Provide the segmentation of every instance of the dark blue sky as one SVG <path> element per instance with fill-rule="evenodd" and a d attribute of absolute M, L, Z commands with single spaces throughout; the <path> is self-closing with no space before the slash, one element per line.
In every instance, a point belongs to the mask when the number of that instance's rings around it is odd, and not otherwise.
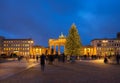
<path fill-rule="evenodd" d="M 116 33 L 120 31 L 120 0 L 0 0 L 0 34 L 1 36 L 5 36 L 7 38 L 30 38 L 30 37 L 34 39 L 36 44 L 44 46 L 48 46 L 48 42 L 49 38 L 58 38 L 58 37 L 62 31 L 66 36 L 73 22 L 74 23 L 75 23 L 78 29 L 83 45 L 91 44 L 90 43 L 90 41 L 95 38 L 111 38 L 116 37 Z"/>

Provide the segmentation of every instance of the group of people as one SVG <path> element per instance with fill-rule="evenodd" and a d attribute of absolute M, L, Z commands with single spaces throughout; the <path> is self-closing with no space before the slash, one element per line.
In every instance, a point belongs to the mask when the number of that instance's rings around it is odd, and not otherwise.
<path fill-rule="evenodd" d="M 118 54 L 114 55 L 117 65 L 118 64 L 120 63 L 119 61 L 120 59 L 120 55 L 117 53 Z M 108 63 L 108 59 L 110 59 L 110 57 L 105 56 L 104 59 L 104 63 Z"/>
<path fill-rule="evenodd" d="M 48 61 L 48 64 L 52 65 L 54 61 L 54 60 L 58 60 L 58 62 L 63 62 L 63 64 L 66 60 L 71 62 L 71 63 L 75 62 L 76 57 L 75 56 L 71 56 L 67 57 L 64 55 L 64 53 L 60 55 L 56 54 L 57 55 L 47 55 L 47 56 L 43 54 L 40 56 L 36 56 L 36 61 L 39 62 L 40 62 L 42 72 L 43 71 L 44 71 L 46 61 Z M 117 54 L 115 55 L 117 64 L 119 64 L 120 56 L 119 54 Z M 108 58 L 106 55 L 104 58 L 104 63 L 108 63 Z M 19 56 L 18 58 L 18 62 L 19 61 L 24 57 Z M 26 58 L 26 60 L 27 60 L 27 59 Z"/>
<path fill-rule="evenodd" d="M 58 60 L 60 63 L 60 61 L 64 63 L 65 61 L 65 57 L 64 53 L 60 55 L 47 55 L 47 56 L 43 54 L 39 57 L 37 55 L 36 58 L 37 63 L 40 57 L 40 61 L 41 69 L 43 72 L 45 67 L 45 62 L 48 61 L 48 64 L 52 65 L 54 61 L 54 60 Z"/>
<path fill-rule="evenodd" d="M 58 59 L 58 61 L 66 62 L 64 61 L 67 60 L 66 56 L 64 54 L 58 55 L 54 56 L 56 55 L 51 55 L 45 56 L 43 53 L 40 57 L 41 69 L 44 70 L 45 64 L 45 62 L 46 58 L 49 62 L 49 64 L 53 64 L 54 59 Z M 116 61 L 116 63 L 119 64 L 120 56 L 119 54 L 117 54 L 115 55 Z M 70 56 L 70 62 L 75 62 L 75 56 Z M 104 58 L 104 63 L 108 63 L 108 57 L 106 55 Z"/>
<path fill-rule="evenodd" d="M 48 55 L 43 54 L 40 56 L 37 55 L 36 58 L 35 56 L 36 62 L 40 62 L 42 72 L 43 71 L 44 71 L 46 60 L 50 66 L 51 65 L 55 62 L 58 61 L 59 62 L 63 62 L 64 63 L 67 59 L 67 61 L 74 62 L 75 61 L 75 57 L 74 56 L 70 56 L 68 61 L 67 57 L 63 54 L 65 53 L 63 53 L 59 55 L 58 54 L 52 55 L 54 54 Z M 25 58 L 28 63 L 30 58 L 29 56 L 24 57 L 20 56 L 18 56 L 18 61 L 21 61 L 23 57 L 24 59 Z"/>

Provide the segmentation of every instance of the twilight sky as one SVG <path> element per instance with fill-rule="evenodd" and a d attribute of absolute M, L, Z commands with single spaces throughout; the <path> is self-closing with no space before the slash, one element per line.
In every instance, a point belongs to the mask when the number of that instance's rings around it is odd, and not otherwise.
<path fill-rule="evenodd" d="M 81 38 L 83 45 L 88 45 L 92 39 L 97 38 L 112 38 L 116 37 L 116 33 L 120 31 L 120 0 L 0 0 L 0 35 L 5 37 L 8 38 L 33 38 L 34 41 L 35 39 L 35 44 L 41 45 L 44 46 L 48 46 L 48 42 L 49 38 L 58 38 L 62 31 L 64 35 L 67 35 L 72 23 L 75 23 Z"/>

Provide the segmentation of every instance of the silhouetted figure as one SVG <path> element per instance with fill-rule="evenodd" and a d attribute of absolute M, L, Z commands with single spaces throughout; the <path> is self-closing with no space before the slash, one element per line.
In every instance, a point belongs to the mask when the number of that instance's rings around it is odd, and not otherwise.
<path fill-rule="evenodd" d="M 91 58 L 94 59 L 94 55 L 92 55 Z"/>
<path fill-rule="evenodd" d="M 36 56 L 36 60 L 38 63 L 38 58 L 40 57 Z"/>
<path fill-rule="evenodd" d="M 65 60 L 65 56 L 63 52 L 62 57 L 62 61 L 64 64 Z"/>
<path fill-rule="evenodd" d="M 53 64 L 54 59 L 54 55 L 49 55 L 49 64 Z"/>
<path fill-rule="evenodd" d="M 21 56 L 18 56 L 18 61 L 20 61 L 21 60 Z"/>
<path fill-rule="evenodd" d="M 58 55 L 58 59 L 59 63 L 61 60 L 60 59 L 60 55 Z"/>
<path fill-rule="evenodd" d="M 73 55 L 71 56 L 70 57 L 70 62 L 73 63 L 75 62 L 75 56 Z"/>
<path fill-rule="evenodd" d="M 43 53 L 40 57 L 41 70 L 44 71 L 45 65 L 45 60 L 46 58 L 44 54 Z"/>
<path fill-rule="evenodd" d="M 84 55 L 84 59 L 87 59 L 87 55 Z"/>
<path fill-rule="evenodd" d="M 104 63 L 108 63 L 108 60 L 106 56 L 105 55 L 104 62 Z"/>
<path fill-rule="evenodd" d="M 119 65 L 119 60 L 120 56 L 118 53 L 116 56 L 117 65 L 118 63 Z"/>

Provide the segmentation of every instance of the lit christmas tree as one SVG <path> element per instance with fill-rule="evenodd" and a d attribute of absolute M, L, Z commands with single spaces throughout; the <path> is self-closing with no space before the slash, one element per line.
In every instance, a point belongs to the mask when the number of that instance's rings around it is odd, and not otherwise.
<path fill-rule="evenodd" d="M 72 24 L 71 29 L 70 27 L 69 33 L 66 39 L 65 50 L 65 55 L 70 55 L 68 56 L 75 55 L 81 55 L 81 52 L 80 52 L 82 45 L 78 31 L 75 25 L 76 24 Z"/>

